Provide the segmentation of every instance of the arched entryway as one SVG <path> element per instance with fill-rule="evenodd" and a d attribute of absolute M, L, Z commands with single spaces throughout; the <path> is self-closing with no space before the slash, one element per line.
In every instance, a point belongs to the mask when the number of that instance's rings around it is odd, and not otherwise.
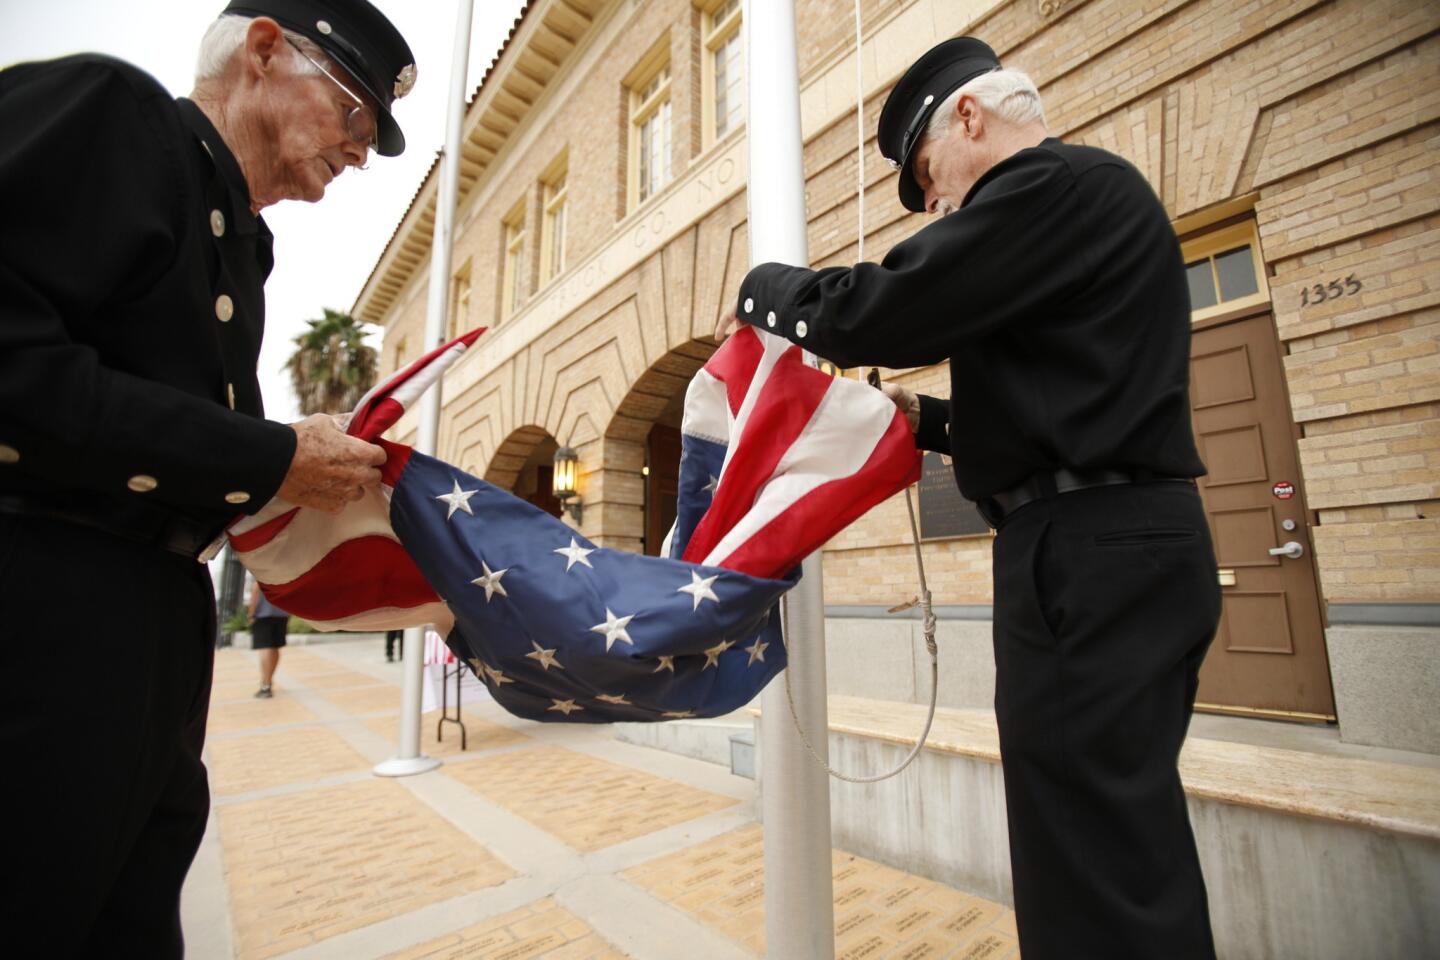
<path fill-rule="evenodd" d="M 619 405 L 605 433 L 605 469 L 632 478 L 638 516 L 623 542 L 612 545 L 653 555 L 658 554 L 664 538 L 674 520 L 684 396 L 690 380 L 717 348 L 709 341 L 695 339 L 674 348 L 650 367 L 637 381 Z"/>
<path fill-rule="evenodd" d="M 553 459 L 558 446 L 557 441 L 541 427 L 527 426 L 515 430 L 500 446 L 490 461 L 483 479 L 513 493 L 518 497 L 541 508 L 553 516 L 560 517 L 562 512 L 560 501 L 553 494 Z"/>

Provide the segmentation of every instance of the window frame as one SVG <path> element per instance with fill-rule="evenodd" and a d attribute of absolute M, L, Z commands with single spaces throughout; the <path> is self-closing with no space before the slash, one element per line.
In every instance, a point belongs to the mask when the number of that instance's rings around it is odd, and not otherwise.
<path fill-rule="evenodd" d="M 1192 323 L 1199 323 L 1217 316 L 1238 310 L 1271 304 L 1271 297 L 1256 222 L 1251 218 L 1192 237 L 1181 243 L 1182 262 L 1187 273 L 1191 265 L 1202 259 L 1209 261 L 1217 299 L 1215 304 L 1199 309 L 1192 309 L 1191 317 Z M 1245 246 L 1249 246 L 1257 289 L 1255 293 L 1229 300 L 1222 300 L 1218 277 L 1215 268 L 1215 257 Z"/>
<path fill-rule="evenodd" d="M 541 177 L 541 222 L 539 287 L 543 287 L 564 272 L 566 264 L 566 250 L 568 218 L 568 149 L 554 160 Z"/>
<path fill-rule="evenodd" d="M 718 130 L 719 112 L 716 55 L 732 38 L 739 36 L 743 23 L 743 1 L 717 22 L 716 14 L 728 0 L 712 0 L 701 5 L 702 122 L 701 141 L 703 149 L 708 149 L 745 125 L 744 110 L 734 126 L 722 132 Z M 746 65 L 742 47 L 739 65 L 742 75 L 740 87 L 742 102 L 745 91 L 743 72 Z"/>
<path fill-rule="evenodd" d="M 674 179 L 674 138 L 673 105 L 667 121 L 666 139 L 667 146 L 662 155 L 664 178 L 642 198 L 641 193 L 641 150 L 643 125 L 672 102 L 673 76 L 671 69 L 670 34 L 666 31 L 623 80 L 627 106 L 627 168 L 626 213 L 631 212 L 664 190 Z M 647 89 L 663 72 L 664 76 L 653 92 L 645 94 Z"/>
<path fill-rule="evenodd" d="M 502 220 L 501 278 L 499 319 L 503 322 L 519 310 L 524 304 L 524 293 L 522 287 L 524 279 L 525 245 L 527 233 L 525 219 L 525 201 L 523 197 Z"/>
<path fill-rule="evenodd" d="M 473 258 L 467 258 L 463 265 L 452 274 L 449 327 L 449 340 L 454 338 L 465 332 L 467 325 L 473 298 L 472 272 Z"/>

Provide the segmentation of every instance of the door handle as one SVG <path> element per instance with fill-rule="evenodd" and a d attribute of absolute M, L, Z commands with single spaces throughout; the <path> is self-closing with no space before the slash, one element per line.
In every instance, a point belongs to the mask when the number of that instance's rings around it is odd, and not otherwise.
<path fill-rule="evenodd" d="M 1304 547 L 1297 541 L 1289 541 L 1281 546 L 1268 549 L 1268 554 L 1272 556 L 1280 556 L 1291 559 L 1298 559 L 1302 557 L 1304 553 Z"/>

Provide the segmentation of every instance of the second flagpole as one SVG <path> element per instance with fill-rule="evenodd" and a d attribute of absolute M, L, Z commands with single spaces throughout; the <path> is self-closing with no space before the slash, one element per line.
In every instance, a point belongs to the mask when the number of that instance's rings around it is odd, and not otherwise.
<path fill-rule="evenodd" d="M 430 350 L 442 343 L 449 306 L 450 272 L 459 173 L 473 7 L 473 0 L 457 0 L 456 28 L 452 60 L 450 92 L 447 106 L 445 145 L 439 162 L 435 221 L 431 257 L 424 350 Z M 420 727 L 424 648 L 424 628 L 411 628 L 405 631 L 399 742 L 396 756 L 373 767 L 375 775 L 397 777 L 423 773 L 440 765 L 440 761 L 420 753 Z M 443 379 L 425 393 L 420 404 L 416 451 L 432 455 L 436 452 Z"/>

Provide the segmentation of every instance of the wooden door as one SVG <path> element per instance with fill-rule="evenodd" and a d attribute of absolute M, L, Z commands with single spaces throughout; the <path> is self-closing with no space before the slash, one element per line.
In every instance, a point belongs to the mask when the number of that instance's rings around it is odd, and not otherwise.
<path fill-rule="evenodd" d="M 1334 719 L 1334 709 L 1317 580 L 1295 442 L 1296 437 L 1272 318 L 1268 313 L 1194 332 L 1191 359 L 1191 400 L 1197 444 L 1210 473 L 1198 481 L 1216 548 L 1223 599 L 1222 624 L 1201 671 L 1198 707 L 1226 712 L 1259 713 L 1304 720 Z M 1291 556 L 1271 553 L 1288 545 Z"/>
<path fill-rule="evenodd" d="M 644 553 L 657 556 L 664 539 L 669 532 L 676 518 L 678 497 L 678 475 L 681 452 L 681 434 L 678 429 L 660 424 L 652 426 L 647 442 L 647 474 L 645 488 L 645 530 Z"/>

